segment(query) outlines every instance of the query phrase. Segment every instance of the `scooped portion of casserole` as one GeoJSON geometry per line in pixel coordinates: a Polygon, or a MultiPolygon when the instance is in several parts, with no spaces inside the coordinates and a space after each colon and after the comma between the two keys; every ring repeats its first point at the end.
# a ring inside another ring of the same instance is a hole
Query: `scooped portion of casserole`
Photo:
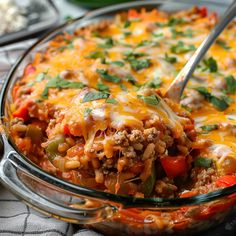
{"type": "Polygon", "coordinates": [[[171,14],[156,10],[148,11],[144,9],[139,12],[134,10],[118,14],[114,19],[100,22],[78,30],[73,35],[65,33],[51,41],[46,51],[37,54],[31,64],[27,65],[22,76],[13,88],[13,102],[11,106],[12,117],[11,122],[11,135],[20,151],[47,172],[79,185],[112,193],[142,197],[184,197],[208,192],[220,188],[236,184],[236,113],[235,109],[236,79],[236,52],[235,35],[236,25],[232,23],[208,53],[197,69],[179,105],[163,96],[165,90],[217,21],[216,14],[208,15],[206,8],[195,8],[171,14]]]}

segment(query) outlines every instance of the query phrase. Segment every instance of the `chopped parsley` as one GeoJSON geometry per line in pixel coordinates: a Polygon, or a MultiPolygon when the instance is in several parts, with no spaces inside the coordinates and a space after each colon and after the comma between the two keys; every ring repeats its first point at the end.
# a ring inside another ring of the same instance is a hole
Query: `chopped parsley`
{"type": "Polygon", "coordinates": [[[207,71],[213,72],[217,72],[218,70],[218,66],[216,61],[213,57],[209,57],[211,58],[205,59],[203,61],[204,66],[205,64],[205,69],[204,67],[203,71],[209,70],[207,71]]]}
{"type": "Polygon", "coordinates": [[[116,65],[120,67],[122,67],[126,64],[124,62],[120,61],[113,61],[109,63],[112,64],[116,65]]]}
{"type": "Polygon", "coordinates": [[[149,81],[142,86],[142,87],[151,88],[159,88],[162,82],[159,77],[154,78],[153,80],[149,81]]]}
{"type": "Polygon", "coordinates": [[[153,44],[153,42],[149,40],[142,40],[141,42],[137,44],[137,47],[139,47],[151,45],[153,44]]]}
{"type": "Polygon", "coordinates": [[[162,33],[152,33],[152,36],[157,38],[162,37],[165,35],[162,33]]]}
{"type": "Polygon", "coordinates": [[[164,57],[165,61],[166,61],[172,64],[176,63],[177,62],[177,58],[175,57],[173,57],[169,56],[166,52],[165,55],[165,59],[164,57]]]}
{"type": "Polygon", "coordinates": [[[226,98],[226,96],[222,96],[219,98],[213,95],[209,92],[208,91],[205,87],[199,87],[194,89],[197,91],[205,97],[205,99],[209,101],[212,105],[218,109],[218,110],[223,111],[229,107],[229,102],[226,98]]]}
{"type": "Polygon", "coordinates": [[[195,50],[197,48],[193,45],[185,45],[184,42],[180,41],[178,41],[178,43],[174,45],[172,45],[170,51],[171,49],[172,54],[173,53],[179,54],[184,53],[195,50]]]}
{"type": "Polygon", "coordinates": [[[185,21],[181,18],[173,18],[173,17],[169,19],[168,22],[164,23],[157,22],[156,25],[160,27],[168,27],[177,25],[185,23],[185,21]]]}
{"type": "Polygon", "coordinates": [[[207,168],[211,167],[212,163],[212,159],[204,157],[199,157],[201,156],[197,157],[196,158],[194,161],[194,166],[197,167],[202,167],[207,168]]]}
{"type": "Polygon", "coordinates": [[[107,48],[108,49],[114,46],[114,42],[112,38],[106,38],[103,44],[99,44],[99,47],[102,48],[107,48]]]}
{"type": "Polygon", "coordinates": [[[216,130],[220,127],[216,124],[212,124],[210,125],[206,125],[199,127],[204,131],[202,133],[206,134],[207,133],[210,131],[216,130]]]}
{"type": "Polygon", "coordinates": [[[88,93],[84,95],[86,96],[84,96],[82,101],[83,103],[91,101],[103,99],[107,99],[110,95],[110,94],[102,92],[88,92],[88,93]]]}
{"type": "Polygon", "coordinates": [[[217,44],[226,50],[228,50],[232,48],[230,47],[225,43],[226,42],[220,39],[218,39],[217,41],[216,39],[216,44],[217,44]]]}
{"type": "Polygon", "coordinates": [[[125,20],[124,27],[124,28],[128,28],[131,24],[131,21],[127,20],[126,22],[125,20]]]}
{"type": "Polygon", "coordinates": [[[111,104],[117,104],[118,103],[117,100],[116,100],[113,98],[107,98],[105,102],[111,104]]]}
{"type": "Polygon", "coordinates": [[[137,98],[141,100],[145,103],[149,105],[154,106],[158,105],[160,101],[158,97],[154,95],[146,96],[141,95],[137,95],[137,98]]]}
{"type": "Polygon", "coordinates": [[[124,91],[127,92],[128,90],[126,86],[122,84],[120,84],[120,88],[124,91]]]}
{"type": "Polygon", "coordinates": [[[73,43],[74,39],[70,39],[72,40],[66,40],[67,45],[62,45],[64,46],[59,47],[59,51],[62,52],[66,49],[73,49],[74,47],[73,43]]]}
{"type": "Polygon", "coordinates": [[[92,110],[91,108],[85,108],[84,113],[84,117],[87,117],[91,114],[92,110]]]}
{"type": "Polygon", "coordinates": [[[230,94],[234,94],[236,91],[236,78],[235,80],[234,76],[230,75],[231,76],[228,76],[224,78],[226,82],[226,93],[230,94]]]}
{"type": "Polygon", "coordinates": [[[135,79],[130,75],[129,75],[124,78],[127,82],[128,82],[134,85],[137,85],[137,83],[135,79]]]}
{"type": "Polygon", "coordinates": [[[178,36],[186,37],[191,38],[193,37],[193,32],[191,28],[190,30],[190,28],[185,31],[186,32],[181,31],[177,31],[177,30],[172,28],[171,31],[172,34],[172,38],[176,39],[178,36]]]}
{"type": "Polygon", "coordinates": [[[139,60],[135,59],[131,59],[133,60],[129,60],[129,62],[132,68],[133,69],[137,71],[142,69],[147,68],[151,65],[151,63],[150,59],[141,59],[139,60]]]}
{"type": "Polygon", "coordinates": [[[150,59],[137,59],[139,58],[148,55],[144,53],[136,53],[128,51],[124,53],[125,57],[124,59],[130,63],[132,69],[137,71],[142,69],[147,68],[151,65],[151,63],[150,59]]]}
{"type": "Polygon", "coordinates": [[[104,52],[98,51],[93,51],[95,52],[91,52],[87,57],[88,58],[95,59],[99,58],[104,59],[105,57],[105,56],[104,52]]]}
{"type": "Polygon", "coordinates": [[[118,83],[122,80],[120,78],[114,75],[112,75],[108,74],[108,71],[103,69],[97,69],[96,71],[101,77],[101,78],[110,82],[117,83],[118,83]]]}
{"type": "Polygon", "coordinates": [[[100,91],[109,92],[109,88],[105,83],[104,85],[101,81],[97,83],[97,89],[100,91]]]}
{"type": "Polygon", "coordinates": [[[79,82],[74,82],[63,79],[59,76],[57,76],[55,77],[50,79],[46,85],[44,90],[42,94],[41,95],[42,98],[46,98],[48,97],[48,93],[50,88],[64,89],[73,88],[79,89],[85,87],[85,85],[83,83],[79,82]]]}

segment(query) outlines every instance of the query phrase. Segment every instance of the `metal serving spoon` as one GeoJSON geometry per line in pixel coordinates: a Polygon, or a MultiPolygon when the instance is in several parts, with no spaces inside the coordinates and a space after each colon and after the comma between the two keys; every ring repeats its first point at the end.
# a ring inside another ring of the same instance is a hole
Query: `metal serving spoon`
{"type": "Polygon", "coordinates": [[[174,80],[168,88],[165,96],[177,102],[179,102],[184,89],[188,81],[192,75],[196,67],[207,51],[214,42],[219,35],[232,20],[236,15],[236,0],[234,0],[222,16],[220,21],[206,38],[201,44],[190,59],[178,74],[174,80]]]}

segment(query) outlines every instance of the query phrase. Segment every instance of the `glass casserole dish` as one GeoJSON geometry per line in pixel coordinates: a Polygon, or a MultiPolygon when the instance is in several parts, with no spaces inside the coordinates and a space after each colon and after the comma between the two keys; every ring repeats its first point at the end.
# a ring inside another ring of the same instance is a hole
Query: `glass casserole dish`
{"type": "Polygon", "coordinates": [[[12,100],[11,95],[11,91],[16,81],[20,77],[25,66],[31,61],[36,52],[43,50],[54,37],[64,31],[71,33],[77,28],[83,27],[103,19],[112,17],[115,13],[132,8],[140,8],[144,7],[148,9],[158,8],[165,11],[174,11],[189,8],[194,5],[205,5],[211,10],[221,13],[226,7],[224,4],[214,4],[203,1],[192,1],[190,4],[185,1],[170,1],[166,4],[165,1],[150,1],[144,2],[127,3],[98,10],[91,12],[81,19],[76,19],[67,23],[40,40],[26,52],[13,68],[9,75],[2,90],[1,105],[1,112],[2,122],[5,128],[2,134],[3,158],[1,162],[0,171],[1,178],[3,183],[20,198],[29,205],[44,213],[63,220],[75,223],[92,225],[95,228],[102,232],[114,235],[114,230],[120,235],[139,235],[143,234],[148,235],[159,235],[191,233],[207,229],[223,221],[228,214],[235,212],[235,198],[236,186],[229,187],[206,194],[199,195],[194,197],[169,199],[157,198],[137,198],[111,194],[75,185],[54,177],[40,169],[19,152],[11,138],[8,134],[7,119],[9,116],[9,107],[12,100]],[[202,217],[198,218],[192,213],[198,211],[207,213],[202,217]]]}

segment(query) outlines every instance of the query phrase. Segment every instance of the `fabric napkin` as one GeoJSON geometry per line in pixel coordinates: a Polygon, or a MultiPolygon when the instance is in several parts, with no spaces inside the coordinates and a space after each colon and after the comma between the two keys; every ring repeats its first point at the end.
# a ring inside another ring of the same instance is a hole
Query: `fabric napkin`
{"type": "MultiPolygon", "coordinates": [[[[31,235],[54,236],[97,236],[101,235],[91,230],[85,229],[80,228],[78,225],[74,225],[45,216],[41,214],[30,208],[20,201],[1,185],[0,186],[0,235],[6,236],[21,235],[31,235]]],[[[29,40],[14,44],[3,47],[0,48],[0,90],[5,77],[14,63],[26,49],[34,43],[35,39],[29,40]]]]}

